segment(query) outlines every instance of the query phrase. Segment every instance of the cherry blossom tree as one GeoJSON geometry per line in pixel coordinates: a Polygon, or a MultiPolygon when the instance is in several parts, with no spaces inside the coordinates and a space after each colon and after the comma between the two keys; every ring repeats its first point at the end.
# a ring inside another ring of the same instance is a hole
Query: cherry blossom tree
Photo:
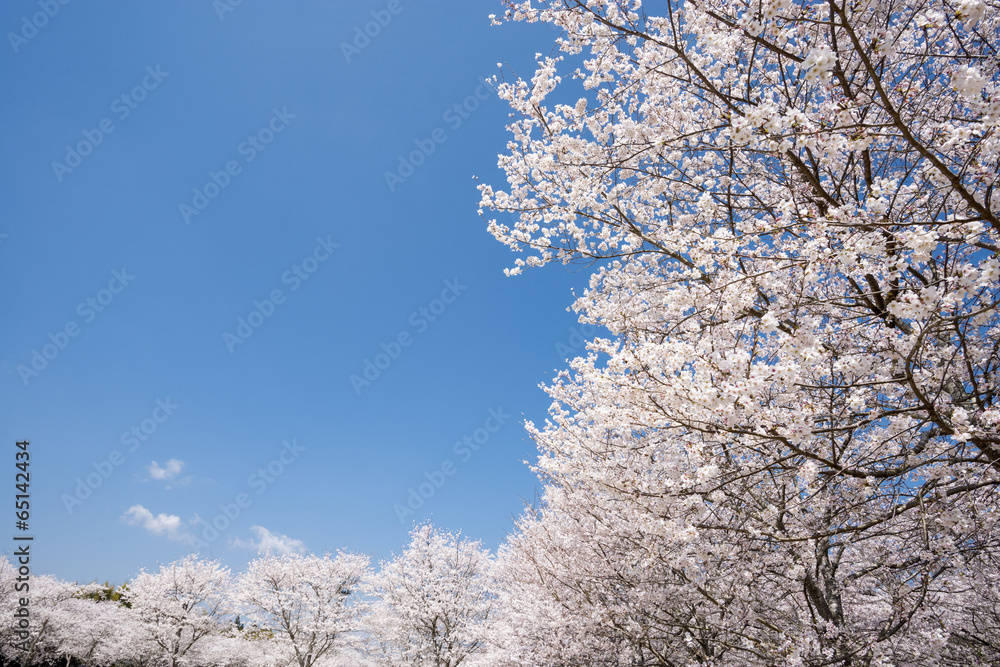
{"type": "Polygon", "coordinates": [[[409,544],[399,556],[381,564],[381,569],[366,582],[365,591],[374,601],[365,626],[371,637],[369,653],[374,664],[392,667],[454,667],[472,664],[485,646],[487,624],[493,605],[491,587],[489,554],[479,543],[422,523],[411,531],[409,544]]]}
{"type": "Polygon", "coordinates": [[[17,572],[6,559],[0,559],[0,604],[7,618],[12,618],[18,599],[27,598],[29,602],[31,633],[27,640],[13,635],[13,625],[6,623],[0,625],[0,636],[3,640],[4,660],[22,665],[67,664],[78,663],[104,665],[148,664],[148,660],[138,659],[131,645],[137,628],[129,610],[115,602],[95,603],[104,587],[94,584],[81,585],[63,581],[50,575],[34,574],[30,576],[28,589],[15,590],[17,572]]]}
{"type": "Polygon", "coordinates": [[[36,623],[40,620],[47,629],[39,643],[45,649],[40,656],[42,661],[52,663],[62,661],[69,665],[72,659],[87,663],[114,664],[120,656],[116,650],[116,638],[120,633],[126,634],[127,619],[120,613],[117,605],[97,605],[93,600],[82,597],[91,586],[80,587],[53,579],[47,582],[48,594],[39,590],[38,581],[32,583],[35,590],[33,609],[36,623]]]}
{"type": "Polygon", "coordinates": [[[0,612],[4,619],[11,619],[11,622],[0,623],[0,658],[5,662],[15,661],[21,651],[13,645],[19,643],[23,640],[17,633],[17,625],[13,620],[18,607],[17,582],[17,570],[5,556],[0,555],[0,612]]]}
{"type": "Polygon", "coordinates": [[[536,563],[535,595],[562,606],[584,628],[597,615],[620,630],[608,640],[628,653],[597,664],[935,664],[974,645],[987,660],[999,659],[994,647],[966,635],[971,627],[989,627],[988,558],[997,548],[1000,412],[995,404],[1000,347],[997,179],[1000,161],[1000,6],[993,0],[758,0],[671,0],[645,8],[636,0],[511,2],[507,19],[552,23],[561,29],[560,56],[539,57],[534,77],[498,86],[515,113],[509,153],[500,157],[508,189],[481,185],[482,207],[518,215],[512,224],[490,223],[492,234],[520,253],[509,273],[559,260],[588,262],[595,267],[588,287],[573,304],[581,319],[608,331],[546,389],[554,400],[546,425],[527,425],[542,454],[536,468],[550,487],[539,515],[529,519],[507,557],[512,565],[536,563]],[[541,557],[544,543],[568,551],[562,560],[541,557]]]}
{"type": "Polygon", "coordinates": [[[180,667],[204,662],[199,654],[224,630],[230,610],[231,578],[229,570],[214,561],[202,561],[193,554],[163,567],[156,573],[142,572],[127,585],[123,598],[130,607],[130,612],[138,626],[135,645],[140,655],[156,657],[158,662],[169,667],[180,667]]]}
{"type": "MultiPolygon", "coordinates": [[[[63,581],[50,575],[32,574],[28,580],[29,588],[16,593],[6,605],[13,612],[12,603],[20,599],[27,599],[30,616],[31,633],[27,640],[20,636],[17,641],[19,649],[13,657],[20,665],[67,663],[71,660],[92,653],[96,643],[88,638],[89,632],[98,628],[94,622],[93,603],[81,597],[94,589],[93,585],[82,586],[63,581]]],[[[7,578],[0,573],[0,579],[7,578]]]]}
{"type": "Polygon", "coordinates": [[[82,664],[145,667],[156,664],[158,655],[142,652],[142,628],[135,615],[130,609],[114,601],[104,601],[98,602],[88,601],[89,606],[82,606],[81,613],[76,618],[78,624],[75,630],[74,655],[82,664]]]}
{"type": "MultiPolygon", "coordinates": [[[[550,487],[545,497],[546,513],[532,511],[520,520],[517,533],[504,544],[497,556],[496,576],[501,582],[498,592],[497,611],[489,636],[491,664],[501,667],[520,665],[544,665],[554,667],[644,664],[642,637],[651,635],[649,628],[640,633],[621,626],[630,621],[623,596],[629,564],[628,549],[614,548],[616,542],[596,539],[595,522],[578,515],[557,513],[559,489],[550,487]],[[609,598],[609,591],[616,591],[619,597],[609,598]]],[[[646,579],[656,582],[656,573],[645,570],[646,579]]],[[[664,595],[656,597],[665,614],[664,595]]],[[[640,609],[649,609],[647,601],[640,609]]]]}
{"type": "Polygon", "coordinates": [[[306,667],[354,654],[358,640],[359,618],[365,609],[358,597],[358,585],[367,572],[369,561],[365,556],[338,552],[337,557],[294,554],[274,555],[268,553],[253,561],[238,579],[235,596],[240,606],[240,619],[252,624],[257,637],[263,632],[270,636],[266,641],[276,652],[281,664],[296,664],[300,667],[306,667]]]}

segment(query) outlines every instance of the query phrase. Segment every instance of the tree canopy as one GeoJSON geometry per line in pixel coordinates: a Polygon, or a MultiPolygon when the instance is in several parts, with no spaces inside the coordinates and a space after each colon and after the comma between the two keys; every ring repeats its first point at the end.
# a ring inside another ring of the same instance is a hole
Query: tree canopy
{"type": "MultiPolygon", "coordinates": [[[[528,426],[542,453],[536,468],[548,485],[544,502],[506,549],[510,570],[521,574],[511,595],[564,629],[566,645],[615,656],[592,664],[930,664],[995,659],[996,486],[1000,478],[1000,416],[996,404],[998,349],[998,164],[1000,7],[993,2],[721,0],[651,3],[561,1],[512,4],[506,18],[558,25],[560,56],[538,57],[535,75],[499,86],[515,113],[509,152],[500,158],[509,187],[481,186],[483,208],[515,213],[515,222],[489,224],[495,237],[521,254],[508,273],[554,262],[582,261],[593,267],[590,284],[573,305],[582,320],[606,331],[547,388],[554,402],[545,425],[528,426]]],[[[546,664],[579,664],[555,657],[566,647],[538,641],[535,628],[526,630],[521,648],[546,664]]]]}

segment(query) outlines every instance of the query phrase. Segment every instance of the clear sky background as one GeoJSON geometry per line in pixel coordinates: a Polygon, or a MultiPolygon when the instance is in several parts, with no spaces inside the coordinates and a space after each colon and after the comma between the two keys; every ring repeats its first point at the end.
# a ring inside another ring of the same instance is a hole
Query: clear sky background
{"type": "Polygon", "coordinates": [[[500,73],[531,78],[535,52],[550,53],[556,35],[547,25],[491,27],[488,14],[504,12],[499,0],[400,1],[394,15],[387,0],[224,3],[201,0],[156,3],[13,0],[0,6],[0,71],[5,99],[0,107],[0,439],[3,443],[0,542],[12,552],[15,440],[29,439],[34,569],[78,581],[120,581],[196,550],[190,538],[212,538],[209,523],[230,524],[200,550],[239,569],[265,538],[317,552],[342,548],[383,558],[402,548],[414,520],[428,519],[496,547],[539,484],[523,461],[537,457],[522,420],[543,421],[549,400],[537,385],[550,379],[579,339],[570,333],[577,320],[566,308],[586,276],[557,266],[509,279],[502,272],[516,257],[487,233],[474,177],[503,187],[496,156],[505,149],[509,108],[479,81],[500,73]],[[384,174],[437,131],[435,150],[391,191],[384,174]],[[420,508],[400,519],[397,508],[448,460],[454,467],[420,508]],[[485,436],[491,409],[509,415],[476,452],[453,447],[461,439],[485,436]],[[344,54],[374,13],[386,23],[368,43],[344,54]],[[401,334],[410,341],[388,365],[376,356],[401,334]],[[363,377],[367,360],[386,366],[359,392],[350,376],[363,377]],[[250,315],[276,289],[282,298],[267,318],[250,315]],[[239,317],[260,324],[236,344],[239,317]],[[436,303],[448,281],[459,284],[450,304],[436,303]],[[270,464],[280,474],[252,477],[270,464]],[[222,521],[220,505],[240,514],[222,521]]]}

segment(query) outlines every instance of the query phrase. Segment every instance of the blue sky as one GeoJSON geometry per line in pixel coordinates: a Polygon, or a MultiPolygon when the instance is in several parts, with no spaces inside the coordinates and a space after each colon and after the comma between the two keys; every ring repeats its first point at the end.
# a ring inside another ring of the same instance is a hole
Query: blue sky
{"type": "Polygon", "coordinates": [[[384,558],[404,545],[413,520],[429,519],[496,547],[539,483],[521,461],[537,456],[521,422],[543,419],[549,400],[538,387],[564,365],[558,351],[577,346],[571,289],[585,284],[585,273],[555,267],[510,279],[502,274],[515,257],[486,232],[473,176],[502,187],[495,156],[505,148],[508,108],[480,83],[499,72],[531,77],[535,52],[550,52],[555,34],[546,26],[491,27],[487,15],[504,11],[499,2],[325,2],[224,4],[207,0],[155,3],[16,0],[0,7],[0,65],[6,96],[0,111],[0,264],[4,325],[0,330],[0,436],[7,454],[12,503],[15,440],[31,441],[31,520],[35,570],[81,581],[123,579],[188,553],[214,520],[227,527],[200,550],[240,569],[260,540],[283,535],[313,552],[343,548],[384,558]],[[390,188],[385,175],[422,144],[429,156],[390,188]],[[398,508],[425,482],[434,487],[421,508],[400,518],[398,508]],[[347,51],[342,47],[381,16],[377,35],[347,51]]]}

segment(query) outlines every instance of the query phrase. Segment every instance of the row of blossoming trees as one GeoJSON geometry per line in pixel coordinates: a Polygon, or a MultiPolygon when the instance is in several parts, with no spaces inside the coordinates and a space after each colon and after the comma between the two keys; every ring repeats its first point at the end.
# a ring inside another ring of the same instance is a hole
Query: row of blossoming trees
{"type": "Polygon", "coordinates": [[[335,555],[264,554],[236,576],[216,562],[189,557],[140,575],[115,591],[99,585],[75,585],[47,576],[32,577],[30,595],[31,628],[28,637],[19,636],[13,622],[17,597],[15,568],[5,560],[0,560],[0,636],[2,661],[21,665],[82,665],[134,667],[260,667],[358,665],[468,665],[481,655],[493,601],[489,555],[477,543],[423,524],[415,528],[405,551],[373,572],[367,557],[342,552],[335,555]]]}
{"type": "MultiPolygon", "coordinates": [[[[510,273],[556,261],[591,265],[590,283],[573,305],[581,320],[606,331],[546,389],[554,401],[545,425],[527,425],[542,454],[535,468],[546,485],[541,504],[527,513],[489,567],[489,586],[440,588],[440,572],[405,560],[365,585],[364,562],[349,556],[304,561],[329,574],[285,590],[287,560],[262,559],[239,579],[242,631],[218,629],[223,572],[205,578],[205,597],[173,596],[172,569],[130,583],[131,610],[103,603],[86,608],[135,622],[91,623],[83,612],[52,622],[81,660],[159,664],[297,661],[303,667],[349,652],[390,665],[490,664],[500,667],[1000,665],[1000,408],[997,404],[1000,355],[1000,5],[997,0],[661,0],[539,0],[508,3],[507,19],[556,25],[560,55],[538,56],[534,76],[497,85],[514,114],[508,153],[500,158],[508,188],[481,185],[482,208],[506,214],[489,225],[494,236],[521,254],[510,273]]],[[[51,599],[86,607],[54,584],[51,599]]]]}

